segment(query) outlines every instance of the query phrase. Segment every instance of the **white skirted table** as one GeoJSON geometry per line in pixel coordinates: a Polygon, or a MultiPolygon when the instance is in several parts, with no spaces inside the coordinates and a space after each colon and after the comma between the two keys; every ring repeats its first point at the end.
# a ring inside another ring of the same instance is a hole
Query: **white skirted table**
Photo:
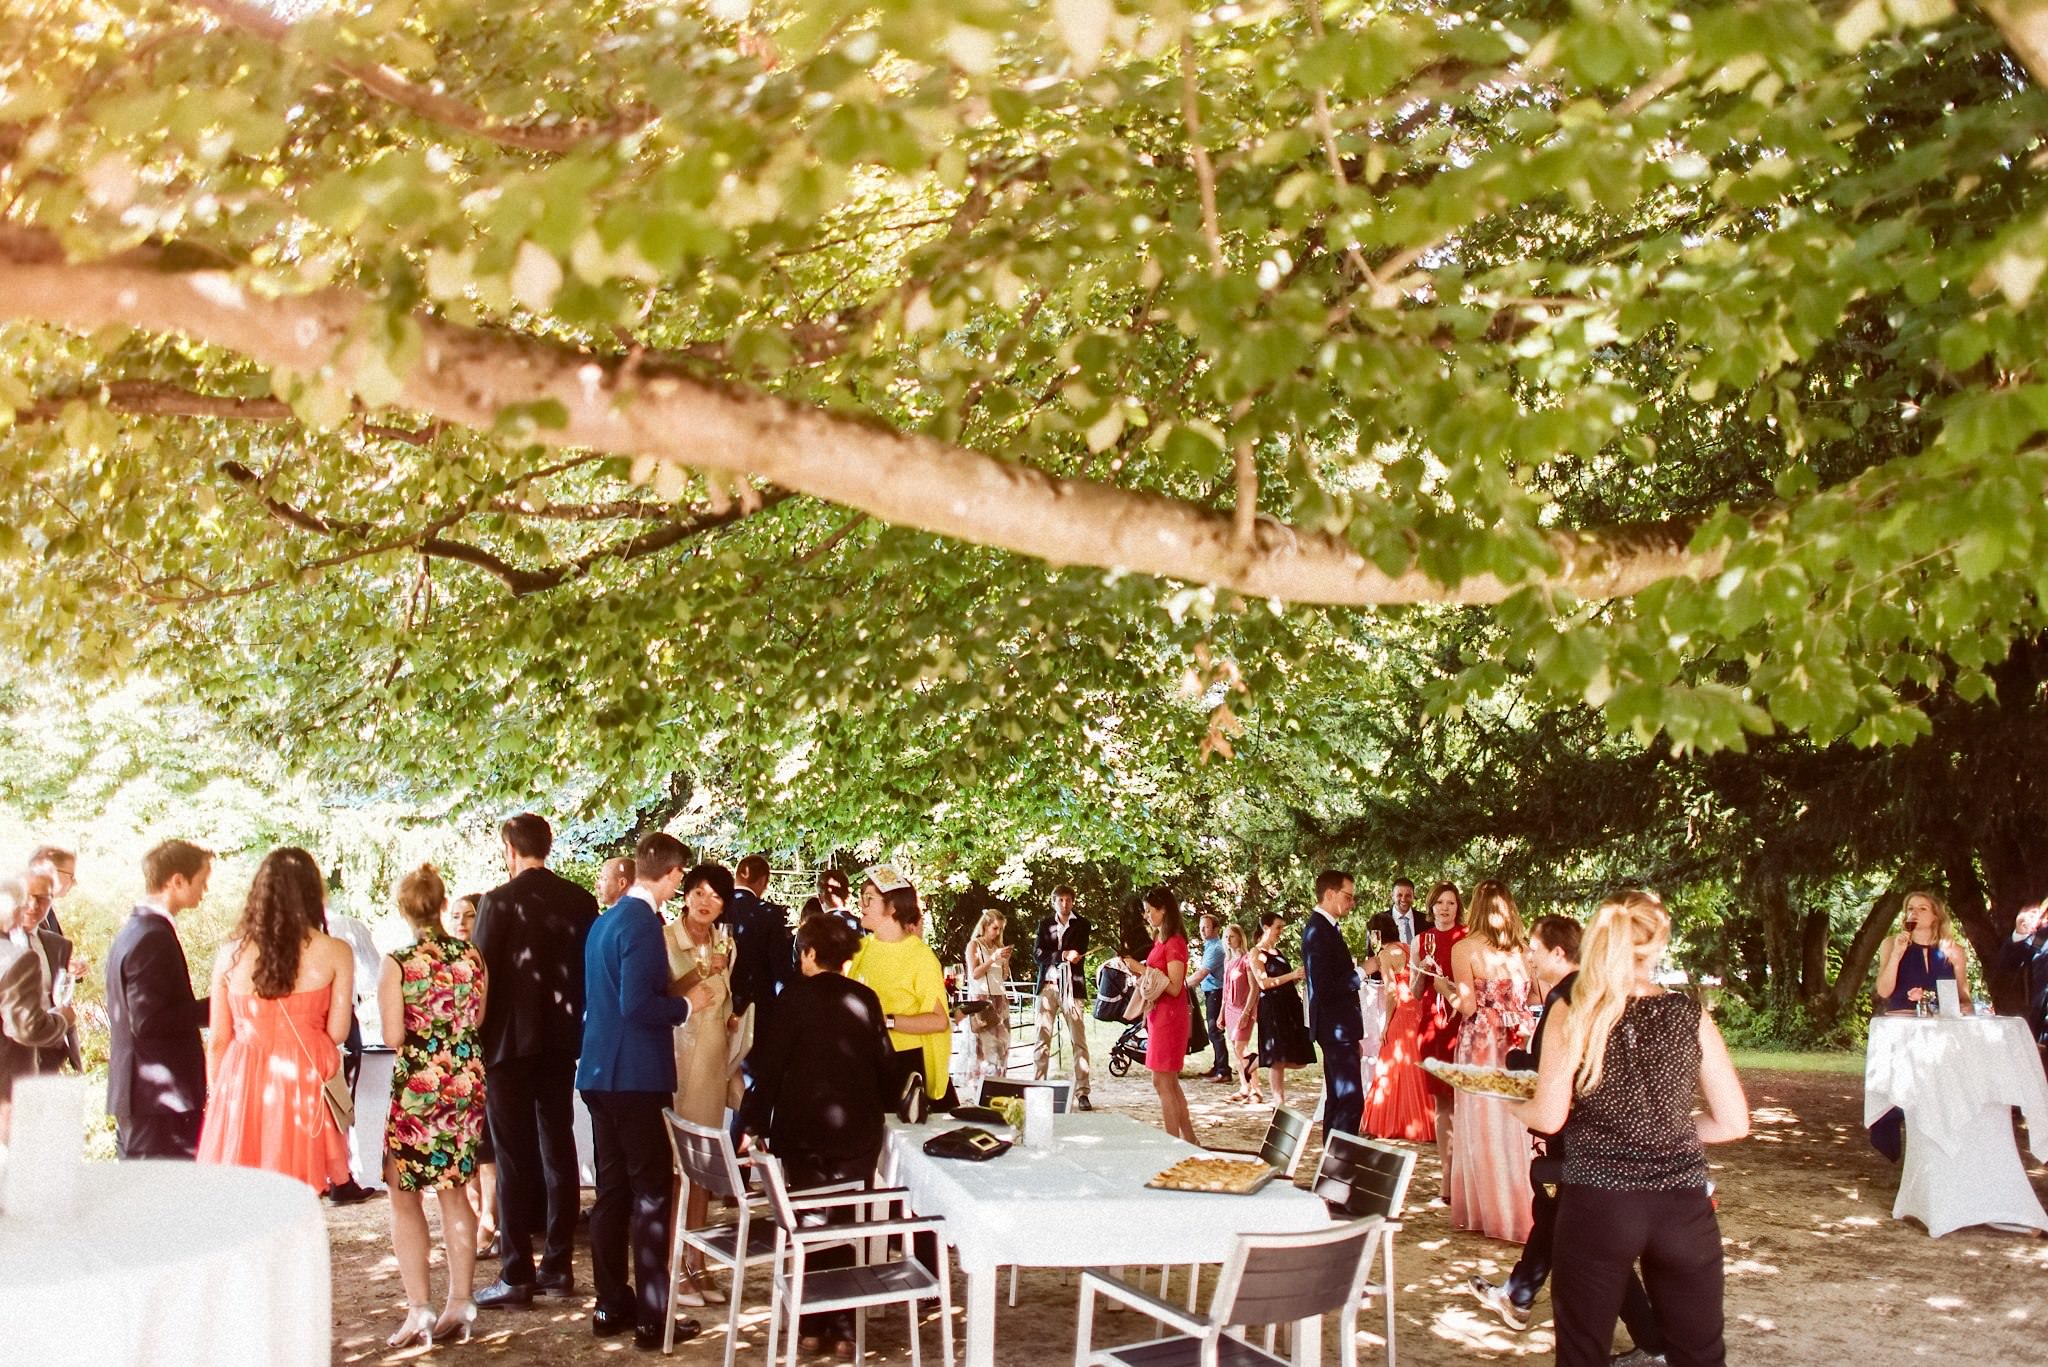
{"type": "Polygon", "coordinates": [[[883,1164],[885,1180],[908,1189],[916,1213],[945,1219],[944,1235],[967,1278],[966,1367],[992,1367],[999,1266],[1070,1267],[1220,1263],[1228,1257],[1240,1232],[1283,1233],[1325,1228],[1330,1220],[1322,1200],[1279,1178],[1251,1197],[1147,1190],[1146,1181],[1177,1160],[1203,1151],[1126,1116],[1100,1112],[1057,1116],[1055,1146],[1037,1150],[1018,1146],[996,1159],[979,1163],[930,1157],[922,1152],[923,1141],[949,1127],[943,1115],[920,1127],[891,1120],[883,1164]]]}
{"type": "Polygon", "coordinates": [[[1918,1219],[1933,1237],[1982,1224],[2048,1230],[2048,1215],[2030,1185],[2012,1133],[2011,1108],[2019,1107],[2025,1115],[2033,1156],[2048,1162],[2048,1080],[2023,1019],[1982,1015],[1952,1018],[1880,1017],[1872,1021],[1866,1056],[1865,1124],[1870,1125],[1896,1106],[1905,1112],[1906,1146],[1894,1217],[1918,1219]]]}
{"type": "Polygon", "coordinates": [[[319,1199],[296,1180],[257,1170],[165,1161],[88,1165],[81,1173],[79,1206],[60,1220],[0,1216],[0,1363],[42,1367],[248,1367],[326,1367],[332,1352],[329,1243],[319,1199]]]}

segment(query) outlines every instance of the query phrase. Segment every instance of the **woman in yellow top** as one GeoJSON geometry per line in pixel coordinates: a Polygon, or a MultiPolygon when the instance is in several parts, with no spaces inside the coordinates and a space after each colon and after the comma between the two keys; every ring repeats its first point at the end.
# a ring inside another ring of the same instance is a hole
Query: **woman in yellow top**
{"type": "Polygon", "coordinates": [[[860,919],[866,933],[849,969],[849,976],[874,990],[885,1014],[897,1070],[896,1089],[898,1097],[912,1072],[922,1073],[927,1096],[938,1101],[948,1090],[951,1028],[942,964],[917,932],[922,916],[914,887],[893,866],[879,865],[866,870],[860,888],[860,919]]]}

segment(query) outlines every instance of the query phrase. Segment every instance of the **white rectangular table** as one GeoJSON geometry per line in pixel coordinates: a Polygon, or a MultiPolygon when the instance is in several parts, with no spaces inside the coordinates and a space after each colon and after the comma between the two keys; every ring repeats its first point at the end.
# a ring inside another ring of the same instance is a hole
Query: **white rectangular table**
{"type": "Polygon", "coordinates": [[[1905,1112],[1906,1148],[1894,1218],[1917,1218],[1933,1237],[1972,1225],[1988,1224],[2048,1230],[2048,1215],[2030,1185],[2013,1136],[2011,1111],[2016,1105],[2025,1113],[2033,1156],[2048,1162],[2048,1081],[2023,1019],[1979,1015],[1953,1018],[1880,1017],[1872,1020],[1866,1056],[1865,1124],[1872,1124],[1895,1106],[1905,1112]]]}
{"type": "Polygon", "coordinates": [[[1331,1222],[1322,1200],[1279,1178],[1251,1197],[1147,1190],[1145,1182],[1175,1161],[1203,1151],[1123,1115],[1101,1112],[1056,1117],[1057,1145],[1044,1149],[1015,1148],[997,1159],[979,1163],[932,1158],[922,1153],[923,1140],[950,1127],[945,1116],[917,1128],[891,1120],[883,1163],[885,1180],[908,1189],[916,1213],[945,1219],[944,1233],[967,1279],[966,1367],[993,1367],[998,1268],[1005,1265],[1076,1268],[1122,1265],[1220,1263],[1228,1257],[1239,1233],[1287,1233],[1323,1228],[1331,1222]]]}

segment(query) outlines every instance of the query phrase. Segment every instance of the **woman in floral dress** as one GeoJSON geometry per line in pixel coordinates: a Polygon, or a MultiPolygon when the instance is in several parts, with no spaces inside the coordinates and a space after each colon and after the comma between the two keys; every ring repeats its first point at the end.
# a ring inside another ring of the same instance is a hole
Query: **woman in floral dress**
{"type": "Polygon", "coordinates": [[[423,865],[400,880],[397,906],[416,936],[412,945],[386,958],[378,995],[384,1040],[396,1047],[386,1145],[394,1247],[409,1305],[408,1318],[388,1342],[392,1347],[467,1338],[476,1313],[472,1292],[476,1247],[475,1215],[463,1190],[475,1172],[484,1123],[484,1075],[479,1030],[485,1003],[485,972],[475,947],[444,932],[441,918],[448,899],[444,883],[432,865],[423,865]],[[437,1192],[450,1285],[444,1310],[436,1319],[429,1305],[429,1234],[421,1192],[437,1192]]]}

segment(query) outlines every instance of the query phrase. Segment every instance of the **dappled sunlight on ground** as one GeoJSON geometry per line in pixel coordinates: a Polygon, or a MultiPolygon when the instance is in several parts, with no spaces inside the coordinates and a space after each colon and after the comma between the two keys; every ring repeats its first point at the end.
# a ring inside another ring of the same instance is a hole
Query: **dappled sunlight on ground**
{"type": "MultiPolygon", "coordinates": [[[[1853,1075],[1778,1072],[1745,1076],[1754,1114],[1752,1140],[1712,1151],[1726,1251],[1729,1361],[1773,1367],[1885,1367],[1959,1355],[1999,1365],[2040,1361],[2048,1307],[2048,1240],[1975,1228],[1935,1240],[1890,1216],[1898,1172],[1869,1149],[1861,1124],[1861,1080],[1853,1075]]],[[[1517,1246],[1451,1229],[1447,1211],[1425,1199],[1439,1187],[1435,1150],[1421,1147],[1405,1226],[1395,1246],[1400,1360],[1421,1367],[1443,1364],[1550,1361],[1553,1349],[1549,1296],[1539,1296],[1526,1333],[1508,1331],[1466,1289],[1472,1275],[1503,1280],[1519,1255],[1517,1246]]],[[[382,1341],[403,1315],[403,1301],[381,1201],[329,1212],[335,1259],[336,1362],[358,1364],[472,1357],[503,1367],[635,1354],[628,1341],[591,1339],[588,1300],[538,1302],[532,1310],[484,1312],[477,1345],[394,1353],[382,1341]]],[[[1018,1308],[998,1310],[997,1359],[1001,1367],[1032,1367],[1072,1360],[1078,1276],[1070,1270],[1025,1269],[1018,1308]]],[[[1200,1136],[1219,1146],[1254,1148],[1272,1108],[1227,1104],[1230,1088],[1190,1077],[1183,1082],[1200,1136]]],[[[1098,1067],[1095,1102],[1157,1124],[1157,1104],[1147,1076],[1112,1079],[1098,1067]]],[[[766,1275],[757,1268],[748,1280],[739,1348],[741,1367],[761,1367],[767,1324],[766,1275]]],[[[694,1312],[706,1332],[677,1350],[675,1361],[716,1367],[724,1352],[723,1306],[694,1312]]],[[[908,1363],[904,1319],[896,1312],[870,1322],[868,1364],[908,1363]]],[[[1366,1367],[1383,1360],[1383,1310],[1375,1301],[1361,1312],[1358,1350],[1366,1367]]],[[[1112,1314],[1097,1323],[1105,1343],[1146,1337],[1150,1327],[1136,1315],[1112,1314]]],[[[1307,1114],[1320,1093],[1312,1068],[1289,1076],[1290,1105],[1307,1114]]],[[[935,1311],[926,1316],[922,1342],[927,1361],[938,1363],[935,1311]]],[[[1311,1141],[1297,1180],[1307,1185],[1320,1154],[1319,1132],[1311,1141]]],[[[955,1333],[963,1329],[964,1286],[955,1280],[955,1333]]],[[[578,1288],[589,1290],[588,1252],[578,1248],[578,1288]]],[[[2037,1163],[2028,1169],[2038,1189],[2048,1195],[2048,1176],[2037,1163]]],[[[1324,1335],[1324,1360],[1336,1362],[1335,1328],[1324,1335]]],[[[1184,1304],[1184,1271],[1175,1276],[1172,1299],[1184,1304]]],[[[478,1286],[496,1276],[494,1262],[479,1266],[478,1286]]],[[[444,1283],[437,1254],[435,1303],[444,1283]]]]}

